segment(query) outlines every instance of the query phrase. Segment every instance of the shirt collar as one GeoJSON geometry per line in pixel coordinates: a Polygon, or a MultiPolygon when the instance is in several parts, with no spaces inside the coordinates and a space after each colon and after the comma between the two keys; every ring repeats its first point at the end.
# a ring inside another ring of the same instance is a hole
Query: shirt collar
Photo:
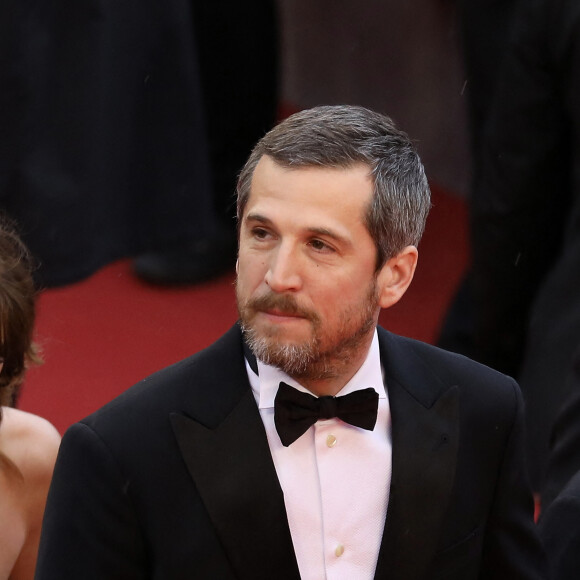
{"type": "MultiPolygon", "coordinates": [[[[246,360],[246,367],[254,396],[260,409],[274,408],[274,401],[280,382],[283,381],[301,391],[311,394],[307,389],[276,367],[265,364],[258,360],[258,375],[252,371],[246,360]]],[[[381,365],[377,331],[375,329],[372,341],[366,359],[352,378],[337,395],[344,395],[360,389],[371,387],[378,393],[380,399],[386,398],[386,394],[381,365]]]]}

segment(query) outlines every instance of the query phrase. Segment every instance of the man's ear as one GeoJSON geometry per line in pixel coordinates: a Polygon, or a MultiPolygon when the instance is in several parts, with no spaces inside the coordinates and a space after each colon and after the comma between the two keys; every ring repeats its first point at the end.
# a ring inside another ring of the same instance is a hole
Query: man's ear
{"type": "Polygon", "coordinates": [[[380,308],[387,308],[397,303],[404,294],[409,286],[413,278],[418,259],[418,252],[415,246],[410,245],[406,247],[398,254],[387,261],[380,270],[377,277],[377,282],[379,301],[380,308]]]}

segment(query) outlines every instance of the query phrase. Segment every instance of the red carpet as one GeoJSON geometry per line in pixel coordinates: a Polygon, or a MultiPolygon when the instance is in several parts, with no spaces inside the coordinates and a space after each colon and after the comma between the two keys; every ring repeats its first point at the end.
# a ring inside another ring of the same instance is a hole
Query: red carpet
{"type": "MultiPolygon", "coordinates": [[[[68,287],[44,291],[40,296],[37,329],[37,337],[44,350],[45,365],[29,370],[19,407],[47,418],[62,432],[72,423],[90,413],[143,377],[208,345],[224,332],[236,319],[232,273],[212,282],[186,289],[161,289],[142,284],[131,275],[128,260],[109,265],[88,280],[68,287]]],[[[381,323],[392,331],[429,342],[434,341],[443,314],[467,262],[466,213],[463,202],[433,188],[433,207],[420,251],[419,267],[413,284],[401,303],[381,314],[381,323]]]]}

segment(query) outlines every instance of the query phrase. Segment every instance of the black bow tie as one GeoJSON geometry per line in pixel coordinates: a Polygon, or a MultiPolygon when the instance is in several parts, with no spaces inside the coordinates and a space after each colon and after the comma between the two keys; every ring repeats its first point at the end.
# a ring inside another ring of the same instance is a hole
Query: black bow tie
{"type": "Polygon", "coordinates": [[[356,391],[346,395],[337,397],[329,396],[315,397],[281,382],[275,398],[275,410],[274,417],[275,425],[283,445],[287,447],[307,431],[318,420],[336,417],[352,425],[368,430],[373,430],[377,419],[378,399],[378,393],[371,388],[356,391]]]}

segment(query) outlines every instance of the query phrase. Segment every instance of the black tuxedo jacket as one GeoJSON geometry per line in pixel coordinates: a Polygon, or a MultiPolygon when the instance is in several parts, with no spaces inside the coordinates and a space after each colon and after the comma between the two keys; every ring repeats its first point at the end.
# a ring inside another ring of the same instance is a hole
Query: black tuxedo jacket
{"type": "MultiPolygon", "coordinates": [[[[36,579],[131,580],[135,579],[294,580],[300,579],[281,492],[260,416],[245,371],[241,333],[237,325],[209,348],[142,381],[87,419],[71,427],[63,438],[46,510],[36,579]]],[[[376,572],[376,579],[409,580],[428,578],[513,580],[543,578],[543,557],[532,519],[532,506],[522,454],[522,403],[517,385],[510,379],[472,361],[379,329],[380,350],[392,415],[393,466],[388,512],[376,572]]]]}

